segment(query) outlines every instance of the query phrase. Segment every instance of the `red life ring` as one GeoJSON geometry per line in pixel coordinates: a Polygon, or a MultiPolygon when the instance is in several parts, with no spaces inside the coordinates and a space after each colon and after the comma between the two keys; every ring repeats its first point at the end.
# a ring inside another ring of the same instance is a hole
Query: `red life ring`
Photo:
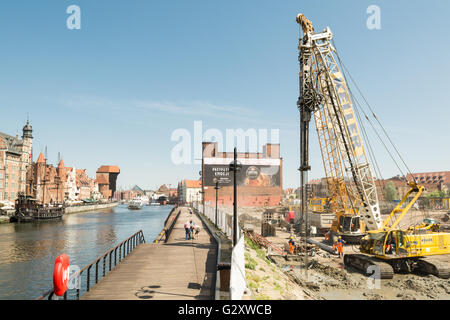
{"type": "Polygon", "coordinates": [[[66,291],[67,291],[68,287],[69,280],[70,274],[70,268],[69,259],[66,254],[62,254],[56,258],[55,263],[53,277],[53,290],[55,295],[59,296],[63,296],[66,291]]]}

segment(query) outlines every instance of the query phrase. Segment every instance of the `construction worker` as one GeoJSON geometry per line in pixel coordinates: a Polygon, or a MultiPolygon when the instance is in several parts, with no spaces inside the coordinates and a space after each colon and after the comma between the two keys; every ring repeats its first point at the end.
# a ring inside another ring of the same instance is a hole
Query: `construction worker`
{"type": "Polygon", "coordinates": [[[324,237],[325,241],[329,241],[330,239],[330,231],[329,231],[325,233],[324,237]]]}
{"type": "Polygon", "coordinates": [[[294,240],[293,236],[290,236],[290,239],[288,243],[289,245],[289,252],[290,254],[294,254],[295,243],[294,240]]]}
{"type": "Polygon", "coordinates": [[[334,250],[338,252],[340,258],[343,257],[343,246],[345,242],[342,238],[343,237],[339,236],[335,243],[333,245],[333,250],[334,250]]]}

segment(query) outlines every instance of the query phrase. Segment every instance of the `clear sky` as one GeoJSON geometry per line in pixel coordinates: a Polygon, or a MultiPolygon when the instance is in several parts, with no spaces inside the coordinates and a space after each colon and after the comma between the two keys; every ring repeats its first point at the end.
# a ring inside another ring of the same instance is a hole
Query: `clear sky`
{"type": "MultiPolygon", "coordinates": [[[[240,0],[215,1],[209,0],[129,0],[57,0],[5,0],[0,3],[0,131],[19,136],[28,112],[34,131],[34,160],[47,145],[49,162],[55,163],[60,151],[67,166],[86,168],[92,177],[101,164],[117,164],[121,169],[118,183],[125,188],[137,184],[144,188],[155,188],[164,183],[174,186],[180,179],[199,179],[200,165],[173,165],[170,154],[176,142],[171,141],[172,131],[183,127],[193,134],[194,120],[202,121],[203,129],[216,128],[225,134],[225,129],[279,129],[282,156],[284,160],[283,187],[298,187],[299,145],[297,98],[298,94],[298,76],[297,45],[299,29],[294,17],[301,11],[312,21],[317,31],[331,27],[341,56],[413,171],[419,172],[449,170],[450,151],[448,147],[450,114],[447,95],[450,91],[449,28],[450,1],[428,1],[332,0],[298,1],[240,0]],[[66,27],[67,7],[74,4],[81,8],[81,30],[70,30],[66,27]],[[369,30],[366,25],[368,6],[374,4],[381,8],[381,30],[369,30]]],[[[311,147],[312,179],[323,176],[322,163],[313,125],[311,147]]],[[[374,144],[384,178],[398,174],[396,167],[380,146],[374,144]]]]}

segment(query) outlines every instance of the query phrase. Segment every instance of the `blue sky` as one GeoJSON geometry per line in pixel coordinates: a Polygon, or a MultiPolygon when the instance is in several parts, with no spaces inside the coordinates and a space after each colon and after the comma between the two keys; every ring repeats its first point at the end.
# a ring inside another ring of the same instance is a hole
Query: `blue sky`
{"type": "MultiPolygon", "coordinates": [[[[319,31],[328,26],[332,29],[340,55],[400,150],[412,170],[417,172],[448,170],[450,151],[446,146],[449,136],[448,125],[450,117],[447,94],[450,88],[449,42],[448,38],[450,1],[373,1],[356,0],[276,1],[260,0],[122,1],[84,0],[32,1],[17,0],[0,2],[1,71],[0,76],[1,132],[20,135],[28,112],[34,129],[34,157],[47,146],[49,162],[55,163],[60,151],[67,166],[87,169],[92,177],[101,164],[114,164],[122,168],[118,183],[125,188],[137,184],[144,188],[154,188],[164,183],[174,185],[181,179],[197,179],[200,168],[196,165],[174,165],[171,161],[171,151],[176,143],[170,140],[173,130],[184,128],[193,133],[194,120],[202,120],[204,129],[217,128],[225,134],[225,129],[279,129],[284,168],[283,177],[284,187],[298,186],[299,146],[297,99],[298,95],[298,76],[297,45],[299,29],[294,19],[299,11],[305,14],[319,31]],[[73,3],[81,7],[81,30],[68,30],[66,8],[73,3]],[[381,7],[381,30],[368,30],[366,8],[373,3],[381,7]]],[[[313,125],[311,147],[312,178],[323,176],[322,163],[313,125]]],[[[373,143],[385,178],[398,174],[396,167],[379,144],[373,143]]]]}

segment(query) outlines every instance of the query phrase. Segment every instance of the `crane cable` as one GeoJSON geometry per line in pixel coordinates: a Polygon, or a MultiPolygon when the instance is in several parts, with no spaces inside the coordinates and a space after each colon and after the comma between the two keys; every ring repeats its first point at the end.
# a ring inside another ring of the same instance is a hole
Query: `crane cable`
{"type": "MultiPolygon", "coordinates": [[[[337,48],[335,44],[334,39],[332,39],[332,41],[333,45],[336,50],[335,52],[340,64],[341,64],[343,68],[342,71],[346,71],[349,76],[350,79],[363,99],[365,103],[369,109],[375,119],[392,146],[395,151],[405,167],[410,175],[411,175],[412,179],[416,182],[416,179],[409,168],[398,150],[387,132],[377,117],[375,113],[353,78],[345,65],[342,61],[337,51],[337,48]]],[[[366,113],[363,111],[364,114],[366,118],[369,122],[370,123],[369,119],[366,113]]],[[[399,171],[404,175],[406,180],[408,180],[401,170],[399,171]]],[[[400,169],[399,167],[396,162],[397,167],[400,169]]],[[[371,123],[372,127],[374,126],[371,123]]],[[[383,141],[383,145],[385,145],[384,143],[383,141]]]]}

